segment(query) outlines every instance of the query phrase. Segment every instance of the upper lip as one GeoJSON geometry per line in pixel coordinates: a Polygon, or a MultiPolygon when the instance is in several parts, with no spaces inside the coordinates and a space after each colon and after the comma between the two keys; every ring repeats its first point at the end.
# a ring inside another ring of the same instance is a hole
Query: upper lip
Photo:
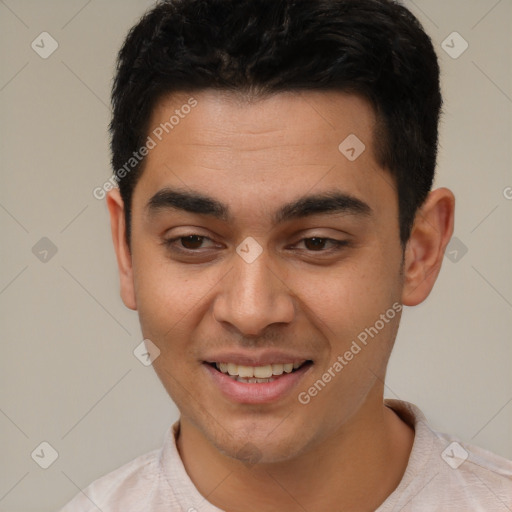
{"type": "Polygon", "coordinates": [[[300,362],[311,360],[309,356],[303,354],[276,350],[268,350],[256,353],[252,353],[239,351],[222,351],[208,356],[203,360],[208,363],[231,363],[244,366],[264,366],[272,364],[280,364],[300,362]]]}

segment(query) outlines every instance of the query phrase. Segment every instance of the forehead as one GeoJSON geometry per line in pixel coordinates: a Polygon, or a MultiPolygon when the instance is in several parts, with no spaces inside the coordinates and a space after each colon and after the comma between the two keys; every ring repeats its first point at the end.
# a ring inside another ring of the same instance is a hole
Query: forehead
{"type": "Polygon", "coordinates": [[[214,197],[236,208],[251,205],[253,212],[263,213],[269,203],[278,204],[293,200],[306,193],[321,193],[335,188],[370,202],[378,196],[385,200],[394,199],[394,188],[390,175],[378,166],[374,154],[374,129],[376,120],[373,109],[368,102],[359,96],[336,92],[309,92],[283,93],[252,100],[228,92],[207,90],[192,94],[183,93],[166,96],[154,109],[147,134],[157,143],[147,156],[138,194],[147,198],[166,186],[188,187],[214,197]],[[155,134],[161,134],[161,141],[155,134]]]}
{"type": "Polygon", "coordinates": [[[186,106],[193,98],[198,104],[186,115],[181,114],[179,121],[168,134],[173,136],[165,137],[165,145],[169,147],[184,144],[231,148],[235,150],[268,148],[269,145],[292,146],[297,143],[303,146],[320,145],[337,148],[341,136],[352,133],[365,140],[368,149],[372,150],[373,144],[372,137],[376,120],[373,109],[367,100],[357,95],[331,91],[285,92],[254,98],[224,91],[206,90],[196,94],[179,93],[164,97],[156,106],[151,116],[150,127],[157,127],[168,120],[171,114],[190,110],[186,106]]]}

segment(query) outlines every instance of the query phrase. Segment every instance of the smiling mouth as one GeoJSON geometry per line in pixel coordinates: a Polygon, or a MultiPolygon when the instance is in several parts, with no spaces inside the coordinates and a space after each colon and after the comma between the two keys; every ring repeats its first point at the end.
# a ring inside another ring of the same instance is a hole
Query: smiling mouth
{"type": "Polygon", "coordinates": [[[278,363],[261,366],[248,366],[231,363],[218,362],[214,363],[207,363],[218,371],[239,382],[246,383],[268,383],[278,379],[287,374],[290,374],[302,368],[313,364],[312,360],[305,360],[292,363],[278,363]]]}

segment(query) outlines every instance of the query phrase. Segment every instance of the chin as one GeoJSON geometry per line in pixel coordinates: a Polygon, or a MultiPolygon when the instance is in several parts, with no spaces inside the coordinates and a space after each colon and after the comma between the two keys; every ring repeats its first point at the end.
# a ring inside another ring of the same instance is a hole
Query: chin
{"type": "Polygon", "coordinates": [[[224,436],[220,439],[212,440],[212,442],[220,452],[229,457],[239,461],[249,467],[258,464],[272,464],[287,461],[295,458],[307,448],[301,444],[301,440],[291,433],[289,436],[282,432],[278,435],[270,429],[259,434],[253,430],[247,434],[241,434],[242,431],[238,430],[237,433],[229,437],[224,436]]]}

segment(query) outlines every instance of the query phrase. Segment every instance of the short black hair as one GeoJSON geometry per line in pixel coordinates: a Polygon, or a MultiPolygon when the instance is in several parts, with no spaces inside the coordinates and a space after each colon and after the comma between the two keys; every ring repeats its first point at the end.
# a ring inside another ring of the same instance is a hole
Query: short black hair
{"type": "Polygon", "coordinates": [[[132,159],[133,154],[146,143],[149,131],[149,120],[159,100],[173,92],[192,92],[208,89],[231,91],[258,97],[286,91],[338,91],[360,94],[370,102],[377,116],[374,147],[378,163],[389,171],[394,180],[398,197],[400,237],[403,247],[407,242],[416,213],[431,189],[435,171],[438,139],[438,125],[442,101],[439,82],[439,65],[431,40],[413,14],[398,2],[391,0],[163,0],[148,11],[130,31],[119,53],[112,91],[113,116],[110,124],[112,164],[124,203],[128,245],[130,246],[131,202],[134,188],[143,171],[145,158],[132,159]],[[128,173],[126,162],[134,163],[128,173]]]}

